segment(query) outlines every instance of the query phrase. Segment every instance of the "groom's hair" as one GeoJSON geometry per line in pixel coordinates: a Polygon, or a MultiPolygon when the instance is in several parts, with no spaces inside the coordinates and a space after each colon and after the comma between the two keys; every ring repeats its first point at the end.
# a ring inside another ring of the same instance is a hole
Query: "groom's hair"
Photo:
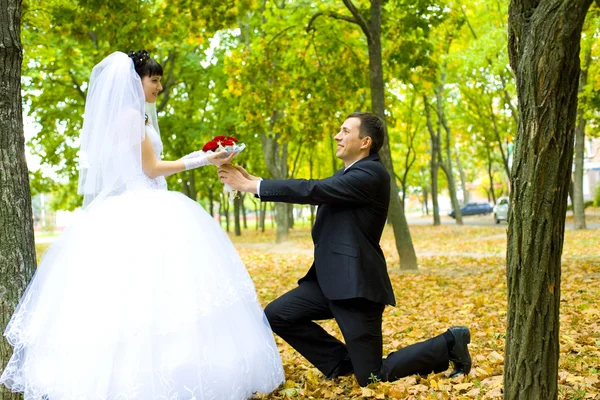
{"type": "Polygon", "coordinates": [[[357,118],[361,121],[359,129],[359,136],[361,139],[367,136],[371,137],[372,144],[370,148],[370,154],[377,153],[383,145],[385,134],[385,126],[383,121],[377,116],[371,113],[365,112],[355,112],[347,116],[347,118],[357,118]]]}

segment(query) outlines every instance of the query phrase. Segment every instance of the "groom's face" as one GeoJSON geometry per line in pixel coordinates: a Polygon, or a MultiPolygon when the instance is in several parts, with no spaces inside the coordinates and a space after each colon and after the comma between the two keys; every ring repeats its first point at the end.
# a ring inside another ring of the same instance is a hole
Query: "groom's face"
{"type": "Polygon", "coordinates": [[[336,157],[337,157],[344,161],[353,162],[357,160],[365,146],[365,140],[359,137],[360,131],[360,124],[361,122],[359,118],[348,118],[343,123],[338,134],[333,138],[337,141],[336,157]]]}

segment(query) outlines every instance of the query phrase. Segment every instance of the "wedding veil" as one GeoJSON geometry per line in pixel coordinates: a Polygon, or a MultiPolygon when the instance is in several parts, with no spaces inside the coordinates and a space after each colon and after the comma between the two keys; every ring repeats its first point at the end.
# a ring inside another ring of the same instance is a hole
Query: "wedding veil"
{"type": "Polygon", "coordinates": [[[85,107],[84,119],[79,156],[80,170],[78,193],[84,195],[84,207],[107,196],[121,193],[135,183],[135,177],[142,173],[141,144],[145,136],[144,116],[145,112],[145,97],[140,77],[135,71],[133,61],[125,53],[115,52],[104,59],[92,69],[85,107]]]}

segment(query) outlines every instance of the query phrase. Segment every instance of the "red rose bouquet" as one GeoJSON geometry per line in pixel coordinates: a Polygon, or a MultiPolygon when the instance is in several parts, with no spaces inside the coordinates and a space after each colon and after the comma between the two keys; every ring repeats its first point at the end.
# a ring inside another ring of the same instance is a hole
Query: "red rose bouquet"
{"type": "MultiPolygon", "coordinates": [[[[234,153],[238,153],[245,149],[245,144],[238,144],[238,139],[232,136],[216,136],[204,145],[202,149],[205,153],[212,152],[219,152],[224,151],[228,154],[234,153]]],[[[230,200],[237,196],[237,191],[225,184],[224,187],[225,191],[230,192],[230,200]]]]}
{"type": "Polygon", "coordinates": [[[219,152],[224,150],[229,154],[232,152],[240,153],[245,147],[245,144],[238,144],[238,139],[232,136],[217,136],[213,138],[213,139],[206,143],[202,149],[205,152],[219,152]]]}

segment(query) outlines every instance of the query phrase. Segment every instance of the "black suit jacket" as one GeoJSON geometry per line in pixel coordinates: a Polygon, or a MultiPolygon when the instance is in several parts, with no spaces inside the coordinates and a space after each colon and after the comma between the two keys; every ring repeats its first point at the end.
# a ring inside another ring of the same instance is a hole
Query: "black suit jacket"
{"type": "Polygon", "coordinates": [[[390,197],[390,177],[376,153],[358,161],[347,169],[338,171],[331,177],[320,180],[262,180],[260,187],[260,198],[264,201],[319,205],[316,220],[312,232],[314,247],[314,262],[304,279],[317,279],[325,296],[331,300],[363,298],[379,303],[395,305],[395,300],[388,273],[385,259],[379,244],[387,216],[390,197]]]}

